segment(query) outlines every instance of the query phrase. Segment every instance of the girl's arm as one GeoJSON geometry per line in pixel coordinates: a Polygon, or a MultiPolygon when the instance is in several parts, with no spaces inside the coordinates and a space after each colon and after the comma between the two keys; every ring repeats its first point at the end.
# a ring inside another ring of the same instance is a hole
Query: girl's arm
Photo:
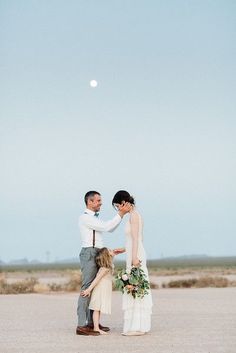
{"type": "Polygon", "coordinates": [[[140,265],[140,261],[137,256],[138,250],[138,246],[139,228],[139,218],[137,212],[132,212],[130,218],[131,233],[132,239],[132,265],[137,267],[138,266],[140,265]]]}
{"type": "Polygon", "coordinates": [[[125,252],[127,250],[124,248],[116,248],[112,250],[114,255],[117,255],[125,252]]]}
{"type": "Polygon", "coordinates": [[[109,269],[104,267],[101,267],[98,272],[95,278],[87,289],[82,291],[81,294],[81,296],[85,297],[86,296],[90,296],[92,289],[97,285],[104,275],[106,275],[109,271],[109,269]]]}

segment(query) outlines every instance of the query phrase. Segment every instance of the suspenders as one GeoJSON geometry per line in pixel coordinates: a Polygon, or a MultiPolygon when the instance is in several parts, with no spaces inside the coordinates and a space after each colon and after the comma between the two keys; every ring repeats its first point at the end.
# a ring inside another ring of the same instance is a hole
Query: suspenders
{"type": "Polygon", "coordinates": [[[93,230],[93,249],[95,246],[95,230],[93,230]]]}
{"type": "MultiPolygon", "coordinates": [[[[94,249],[95,245],[95,230],[93,230],[93,246],[92,246],[94,249]]],[[[83,213],[87,214],[89,213],[85,212],[83,213]]]]}

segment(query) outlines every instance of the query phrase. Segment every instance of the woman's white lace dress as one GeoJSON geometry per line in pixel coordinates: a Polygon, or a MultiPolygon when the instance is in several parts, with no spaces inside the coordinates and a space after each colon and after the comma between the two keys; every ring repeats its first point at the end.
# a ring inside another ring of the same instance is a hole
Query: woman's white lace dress
{"type": "MultiPolygon", "coordinates": [[[[142,298],[133,298],[131,294],[124,293],[122,300],[122,307],[124,311],[124,322],[123,331],[124,333],[131,332],[135,331],[146,332],[150,331],[151,325],[152,301],[151,290],[149,293],[142,298]]],[[[143,246],[143,235],[142,237],[143,224],[142,219],[139,213],[137,212],[139,220],[138,248],[138,252],[137,256],[140,261],[141,259],[141,269],[144,271],[148,279],[148,271],[146,265],[146,255],[145,250],[143,246]]],[[[130,221],[128,221],[125,227],[126,243],[126,270],[130,271],[132,264],[132,239],[130,225],[130,221]]]]}

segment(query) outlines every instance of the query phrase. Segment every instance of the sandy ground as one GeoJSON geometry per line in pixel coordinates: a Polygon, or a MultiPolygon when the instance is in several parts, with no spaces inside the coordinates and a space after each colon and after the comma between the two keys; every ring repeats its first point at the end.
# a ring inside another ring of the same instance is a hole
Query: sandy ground
{"type": "Polygon", "coordinates": [[[75,336],[77,294],[50,294],[0,295],[0,353],[90,353],[94,352],[115,353],[133,352],[140,353],[236,353],[236,288],[205,288],[203,289],[171,289],[153,290],[153,302],[152,330],[148,335],[137,337],[121,337],[122,325],[121,296],[120,292],[113,292],[113,312],[111,316],[104,316],[102,323],[111,326],[111,332],[108,336],[75,336]]]}

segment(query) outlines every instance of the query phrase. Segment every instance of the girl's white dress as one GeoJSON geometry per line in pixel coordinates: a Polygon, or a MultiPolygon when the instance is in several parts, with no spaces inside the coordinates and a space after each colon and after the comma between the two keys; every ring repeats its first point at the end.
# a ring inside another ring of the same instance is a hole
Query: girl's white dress
{"type": "MultiPolygon", "coordinates": [[[[124,333],[131,332],[135,331],[146,332],[150,331],[151,325],[152,301],[151,291],[149,289],[149,293],[142,298],[133,298],[131,294],[124,293],[122,297],[122,306],[124,313],[124,320],[123,331],[124,333]]],[[[139,213],[137,213],[139,218],[138,250],[138,254],[137,255],[138,259],[142,261],[140,267],[145,273],[148,279],[148,272],[146,264],[146,255],[145,250],[143,246],[143,237],[142,233],[143,229],[143,224],[142,219],[139,213]]],[[[130,272],[132,265],[132,239],[130,225],[130,221],[128,221],[125,227],[126,241],[126,270],[130,272]]]]}
{"type": "MultiPolygon", "coordinates": [[[[112,289],[112,278],[113,280],[112,272],[110,269],[109,272],[101,278],[101,279],[98,283],[94,288],[91,295],[91,301],[90,299],[89,309],[94,310],[100,311],[102,313],[107,314],[111,314],[111,309],[112,289]]],[[[102,267],[98,270],[100,271],[103,269],[102,267]]]]}

